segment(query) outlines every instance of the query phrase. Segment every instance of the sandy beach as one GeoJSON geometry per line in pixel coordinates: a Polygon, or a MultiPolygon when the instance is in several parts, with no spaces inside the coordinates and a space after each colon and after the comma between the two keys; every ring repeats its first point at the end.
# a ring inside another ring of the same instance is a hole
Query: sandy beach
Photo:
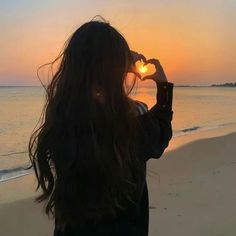
{"type": "MultiPolygon", "coordinates": [[[[172,139],[162,158],[158,160],[152,159],[148,162],[148,179],[147,177],[149,192],[150,216],[149,235],[152,236],[224,236],[236,236],[236,189],[233,182],[236,178],[236,162],[235,155],[236,133],[236,126],[230,126],[213,130],[203,131],[172,139]]],[[[35,193],[36,183],[35,177],[33,174],[0,183],[0,235],[9,236],[52,236],[53,228],[53,221],[48,219],[42,212],[42,206],[33,202],[33,197],[37,194],[35,193]]]]}

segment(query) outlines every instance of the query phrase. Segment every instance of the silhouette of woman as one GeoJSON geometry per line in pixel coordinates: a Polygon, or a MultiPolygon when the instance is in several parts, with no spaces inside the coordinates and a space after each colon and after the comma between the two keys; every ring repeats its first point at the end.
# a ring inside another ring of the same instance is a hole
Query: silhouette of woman
{"type": "Polygon", "coordinates": [[[148,194],[146,179],[146,162],[151,158],[160,158],[172,137],[172,128],[171,123],[173,114],[172,103],[173,83],[168,82],[160,62],[156,59],[146,60],[145,56],[130,50],[128,45],[121,33],[105,21],[91,20],[78,28],[67,41],[63,52],[55,61],[61,59],[59,66],[50,83],[46,88],[46,102],[43,109],[43,114],[40,127],[31,134],[28,147],[30,160],[34,169],[38,184],[36,190],[41,189],[42,193],[36,198],[36,202],[46,202],[45,213],[49,216],[53,216],[55,220],[54,236],[99,236],[148,236],[149,211],[148,194]],[[131,99],[129,94],[136,82],[136,78],[141,78],[135,67],[135,62],[141,59],[156,66],[156,73],[146,77],[142,80],[151,79],[157,84],[156,103],[150,110],[144,102],[131,99]],[[124,86],[128,72],[134,72],[135,78],[130,90],[126,91],[124,86]]]}

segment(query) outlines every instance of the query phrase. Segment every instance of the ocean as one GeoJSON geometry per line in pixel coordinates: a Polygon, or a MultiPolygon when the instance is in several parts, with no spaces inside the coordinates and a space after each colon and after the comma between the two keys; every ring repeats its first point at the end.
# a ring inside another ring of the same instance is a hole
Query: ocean
{"type": "MultiPolygon", "coordinates": [[[[29,138],[39,119],[45,100],[45,90],[41,87],[12,87],[0,87],[0,182],[31,173],[33,169],[25,170],[23,169],[30,165],[27,149],[29,138]]],[[[173,132],[173,138],[182,135],[187,135],[191,133],[209,129],[216,129],[223,126],[228,126],[236,124],[236,88],[216,87],[174,87],[173,96],[173,111],[174,111],[172,124],[173,132]]],[[[146,88],[140,87],[136,89],[134,88],[130,96],[135,99],[140,100],[146,103],[150,109],[156,103],[156,88],[146,88]]]]}

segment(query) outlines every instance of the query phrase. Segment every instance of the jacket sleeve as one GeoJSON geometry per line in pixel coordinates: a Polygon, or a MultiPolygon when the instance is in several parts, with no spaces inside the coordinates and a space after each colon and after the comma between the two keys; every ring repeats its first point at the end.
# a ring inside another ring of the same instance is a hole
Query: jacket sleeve
{"type": "Polygon", "coordinates": [[[156,96],[156,104],[150,109],[143,113],[138,116],[141,128],[139,135],[139,139],[140,141],[139,146],[140,154],[147,162],[151,158],[157,159],[161,157],[165,149],[167,148],[172,137],[172,124],[171,124],[173,116],[172,104],[173,94],[173,90],[174,84],[169,82],[156,82],[157,89],[156,96]]]}

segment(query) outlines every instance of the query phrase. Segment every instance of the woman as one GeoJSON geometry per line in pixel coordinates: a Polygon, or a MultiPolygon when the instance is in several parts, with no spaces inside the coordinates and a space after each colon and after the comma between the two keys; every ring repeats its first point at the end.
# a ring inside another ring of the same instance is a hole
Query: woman
{"type": "Polygon", "coordinates": [[[29,143],[29,154],[38,182],[37,190],[41,187],[42,193],[36,198],[37,202],[45,201],[46,205],[45,211],[49,217],[51,213],[55,218],[54,236],[70,236],[74,235],[83,236],[93,235],[114,236],[148,236],[148,221],[149,213],[146,177],[146,162],[151,158],[160,158],[172,137],[172,131],[171,122],[173,113],[172,108],[172,97],[173,83],[168,82],[162,67],[157,59],[148,60],[142,55],[130,50],[126,41],[122,35],[107,22],[93,20],[84,24],[75,31],[69,39],[61,56],[61,61],[57,70],[46,90],[46,102],[43,110],[42,125],[31,135],[29,143]],[[144,102],[133,100],[128,96],[136,81],[136,77],[141,78],[135,67],[135,62],[142,59],[147,63],[155,64],[156,73],[141,80],[150,79],[156,82],[158,91],[156,95],[157,103],[149,110],[144,102]],[[136,75],[133,84],[128,92],[126,84],[127,76],[131,71],[136,75]]]}

